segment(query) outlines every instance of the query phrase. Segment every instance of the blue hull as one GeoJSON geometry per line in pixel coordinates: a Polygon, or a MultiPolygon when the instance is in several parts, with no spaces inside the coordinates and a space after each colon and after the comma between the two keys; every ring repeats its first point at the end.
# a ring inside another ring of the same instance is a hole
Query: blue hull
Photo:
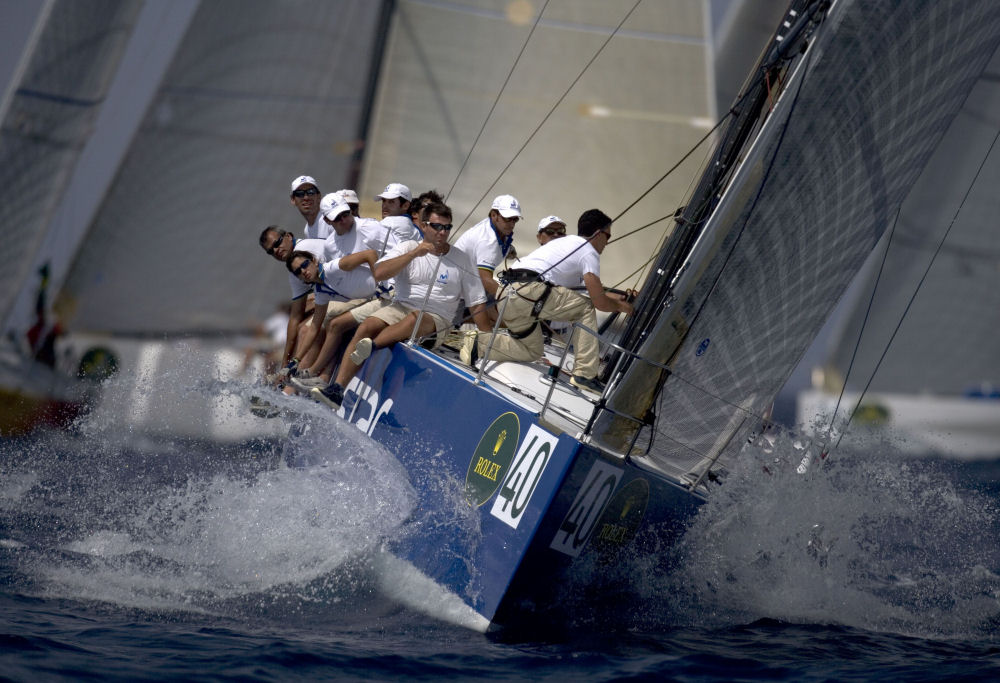
{"type": "Polygon", "coordinates": [[[678,535],[701,500],[676,484],[616,457],[611,457],[565,434],[557,436],[539,424],[538,416],[487,385],[476,384],[470,371],[424,350],[401,344],[376,352],[348,388],[339,414],[388,448],[406,468],[419,498],[407,531],[391,550],[458,596],[485,619],[496,625],[509,625],[550,612],[556,614],[574,600],[579,587],[572,576],[583,575],[587,584],[616,580],[614,560],[624,553],[661,552],[664,544],[678,535]]]}

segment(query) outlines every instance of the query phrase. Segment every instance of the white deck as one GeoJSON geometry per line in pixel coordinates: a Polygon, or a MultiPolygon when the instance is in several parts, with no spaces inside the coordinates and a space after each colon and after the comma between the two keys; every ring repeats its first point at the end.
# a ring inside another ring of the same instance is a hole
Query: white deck
{"type": "MultiPolygon", "coordinates": [[[[599,400],[598,395],[581,391],[569,383],[570,376],[565,369],[560,373],[553,391],[553,379],[549,374],[558,365],[563,353],[563,345],[546,345],[546,354],[544,360],[530,363],[506,362],[488,362],[481,378],[482,382],[529,411],[540,414],[540,421],[557,433],[565,433],[575,438],[580,438],[599,400]]],[[[483,361],[473,368],[463,364],[454,350],[445,345],[436,349],[435,354],[477,376],[483,361]]],[[[572,353],[566,357],[565,366],[572,369],[572,353]]]]}

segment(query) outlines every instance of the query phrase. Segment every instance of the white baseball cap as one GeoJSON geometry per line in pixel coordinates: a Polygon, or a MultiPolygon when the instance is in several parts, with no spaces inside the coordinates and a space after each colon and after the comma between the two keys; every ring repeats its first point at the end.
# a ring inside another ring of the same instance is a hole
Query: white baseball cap
{"type": "Polygon", "coordinates": [[[297,177],[292,181],[291,186],[291,191],[293,192],[297,189],[303,185],[310,184],[318,189],[318,185],[313,177],[306,175],[302,175],[297,177]]]}
{"type": "Polygon", "coordinates": [[[539,222],[537,231],[540,232],[551,224],[556,223],[561,224],[565,228],[567,224],[559,216],[551,215],[544,218],[539,222]]]}
{"type": "Polygon", "coordinates": [[[516,216],[521,218],[521,208],[516,198],[510,195],[501,195],[496,197],[493,201],[491,208],[496,210],[505,218],[510,218],[516,216]]]}
{"type": "Polygon", "coordinates": [[[357,194],[354,190],[350,189],[343,189],[335,193],[340,196],[343,201],[349,204],[360,204],[359,199],[357,194]]]}
{"type": "Polygon", "coordinates": [[[331,221],[344,212],[351,212],[350,205],[343,201],[339,193],[329,193],[322,198],[320,205],[320,213],[327,219],[331,221]]]}
{"type": "Polygon", "coordinates": [[[382,192],[381,194],[375,196],[374,200],[379,200],[390,199],[400,197],[407,201],[411,201],[412,197],[410,189],[405,185],[397,183],[390,183],[382,192]]]}

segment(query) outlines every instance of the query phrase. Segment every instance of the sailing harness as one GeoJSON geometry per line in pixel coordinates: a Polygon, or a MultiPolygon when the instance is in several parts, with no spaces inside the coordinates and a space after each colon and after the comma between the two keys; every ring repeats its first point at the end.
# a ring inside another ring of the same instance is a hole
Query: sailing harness
{"type": "Polygon", "coordinates": [[[520,292],[525,287],[513,288],[513,293],[525,300],[533,303],[531,314],[534,320],[530,326],[524,330],[517,332],[508,328],[508,334],[513,338],[518,340],[523,339],[532,334],[539,325],[541,312],[555,284],[543,279],[539,272],[527,269],[512,268],[498,274],[498,278],[503,286],[501,291],[514,284],[520,284],[525,285],[538,282],[544,285],[544,289],[538,297],[533,299],[520,292]]]}

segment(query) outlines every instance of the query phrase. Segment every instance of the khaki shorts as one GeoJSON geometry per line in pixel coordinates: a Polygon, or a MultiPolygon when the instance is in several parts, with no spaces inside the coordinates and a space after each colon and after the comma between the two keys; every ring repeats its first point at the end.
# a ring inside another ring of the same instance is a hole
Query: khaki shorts
{"type": "Polygon", "coordinates": [[[376,298],[350,310],[351,315],[357,323],[361,323],[366,319],[382,308],[389,305],[386,301],[376,298]]]}
{"type": "Polygon", "coordinates": [[[324,320],[324,325],[328,324],[332,319],[346,312],[357,308],[371,301],[368,299],[356,299],[347,301],[332,301],[328,303],[326,314],[324,320]]]}
{"type": "MultiPolygon", "coordinates": [[[[408,315],[416,311],[398,303],[392,303],[384,306],[371,315],[391,325],[401,322],[408,315]]],[[[428,311],[424,311],[424,318],[428,317],[434,322],[436,333],[433,346],[437,346],[444,337],[441,333],[451,327],[451,322],[439,315],[428,311]]]]}

